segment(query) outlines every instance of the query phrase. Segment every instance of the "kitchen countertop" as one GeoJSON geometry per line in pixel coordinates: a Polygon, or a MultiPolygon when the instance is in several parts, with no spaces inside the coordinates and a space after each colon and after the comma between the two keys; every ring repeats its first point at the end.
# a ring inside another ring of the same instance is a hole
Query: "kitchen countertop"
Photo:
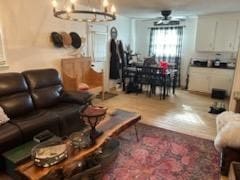
{"type": "Polygon", "coordinates": [[[235,67],[205,67],[193,65],[190,65],[190,67],[203,68],[207,68],[220,69],[226,69],[235,70],[235,67]]]}

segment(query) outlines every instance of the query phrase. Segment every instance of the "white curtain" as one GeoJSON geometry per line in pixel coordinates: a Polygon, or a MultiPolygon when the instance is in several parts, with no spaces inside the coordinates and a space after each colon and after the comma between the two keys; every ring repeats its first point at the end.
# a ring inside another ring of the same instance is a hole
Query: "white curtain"
{"type": "Polygon", "coordinates": [[[160,60],[164,60],[170,63],[173,68],[178,70],[177,75],[177,85],[180,85],[180,81],[181,63],[181,57],[182,43],[183,31],[183,27],[162,27],[160,28],[151,28],[150,39],[149,56],[155,56],[160,62],[160,60]]]}
{"type": "Polygon", "coordinates": [[[167,28],[169,29],[160,29],[154,30],[152,31],[151,48],[151,55],[154,55],[158,57],[176,57],[178,52],[177,48],[178,44],[178,29],[172,28],[173,29],[167,28]]]}

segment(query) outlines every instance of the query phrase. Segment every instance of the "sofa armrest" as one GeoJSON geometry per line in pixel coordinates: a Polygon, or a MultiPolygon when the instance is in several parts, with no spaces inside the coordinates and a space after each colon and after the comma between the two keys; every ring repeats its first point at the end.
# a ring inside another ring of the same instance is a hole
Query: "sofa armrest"
{"type": "Polygon", "coordinates": [[[62,98],[62,102],[70,103],[74,103],[82,105],[89,104],[87,103],[91,104],[91,102],[94,97],[94,95],[90,93],[86,92],[81,92],[71,91],[67,91],[69,92],[64,92],[62,98]]]}

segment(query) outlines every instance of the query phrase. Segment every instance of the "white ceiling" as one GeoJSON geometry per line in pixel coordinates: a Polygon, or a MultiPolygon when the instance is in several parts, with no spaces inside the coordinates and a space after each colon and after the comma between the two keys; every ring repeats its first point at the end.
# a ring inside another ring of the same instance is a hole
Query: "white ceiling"
{"type": "Polygon", "coordinates": [[[118,13],[121,15],[124,15],[129,17],[138,18],[150,18],[162,16],[160,14],[161,9],[162,10],[169,10],[167,9],[173,10],[173,15],[178,16],[192,16],[210,14],[214,13],[233,12],[239,12],[240,10],[240,0],[108,0],[116,4],[118,13]]]}

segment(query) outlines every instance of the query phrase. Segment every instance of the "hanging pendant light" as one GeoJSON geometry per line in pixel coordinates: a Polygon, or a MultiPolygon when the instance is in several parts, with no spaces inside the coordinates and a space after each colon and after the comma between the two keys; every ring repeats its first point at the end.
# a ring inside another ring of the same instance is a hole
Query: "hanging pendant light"
{"type": "Polygon", "coordinates": [[[97,9],[93,7],[93,8],[90,7],[90,3],[88,0],[88,8],[86,9],[77,9],[76,5],[77,1],[78,0],[52,0],[53,11],[53,15],[57,18],[64,20],[68,20],[82,22],[101,22],[112,21],[116,20],[116,8],[114,4],[110,4],[108,0],[103,0],[102,5],[100,2],[101,6],[99,11],[97,9]],[[64,1],[65,8],[60,8],[59,2],[64,1]]]}

